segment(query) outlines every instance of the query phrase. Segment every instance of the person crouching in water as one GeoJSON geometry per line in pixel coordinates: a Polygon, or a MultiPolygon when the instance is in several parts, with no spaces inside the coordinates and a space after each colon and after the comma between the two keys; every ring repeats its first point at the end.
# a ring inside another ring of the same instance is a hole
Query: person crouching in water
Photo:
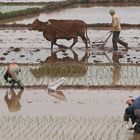
{"type": "Polygon", "coordinates": [[[120,39],[119,37],[121,30],[121,26],[119,18],[116,14],[114,10],[110,10],[109,12],[112,17],[112,27],[111,32],[113,32],[112,42],[113,44],[113,48],[115,51],[119,49],[118,48],[117,43],[118,43],[124,46],[127,51],[129,47],[128,48],[128,43],[125,42],[120,39]]]}
{"type": "Polygon", "coordinates": [[[19,65],[15,64],[9,64],[5,74],[4,73],[4,78],[6,81],[7,82],[11,84],[10,87],[12,89],[13,89],[16,83],[17,83],[17,85],[21,88],[19,89],[24,89],[24,85],[23,84],[19,78],[18,75],[20,71],[21,73],[21,69],[19,65]],[[10,81],[9,79],[10,77],[10,81]]]}
{"type": "Polygon", "coordinates": [[[132,127],[129,128],[129,130],[133,130],[136,124],[136,123],[140,122],[140,95],[139,97],[135,99],[131,98],[126,101],[128,102],[126,102],[128,106],[125,110],[124,117],[124,121],[126,121],[127,125],[130,117],[132,123],[132,127]]]}

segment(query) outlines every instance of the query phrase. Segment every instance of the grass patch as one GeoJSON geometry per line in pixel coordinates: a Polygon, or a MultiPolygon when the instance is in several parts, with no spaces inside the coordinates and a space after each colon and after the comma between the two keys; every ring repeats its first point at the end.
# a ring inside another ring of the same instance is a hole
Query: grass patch
{"type": "Polygon", "coordinates": [[[5,19],[12,18],[20,16],[24,16],[28,14],[32,14],[37,13],[39,12],[40,8],[27,8],[27,9],[15,11],[9,12],[4,13],[0,12],[0,19],[5,19]]]}

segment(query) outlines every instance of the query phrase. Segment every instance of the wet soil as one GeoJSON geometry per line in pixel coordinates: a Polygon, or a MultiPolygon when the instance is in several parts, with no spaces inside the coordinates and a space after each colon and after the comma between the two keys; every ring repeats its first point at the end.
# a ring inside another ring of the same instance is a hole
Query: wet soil
{"type": "MultiPolygon", "coordinates": [[[[132,29],[122,30],[120,37],[120,38],[128,43],[130,48],[127,52],[124,47],[120,45],[118,45],[118,52],[113,52],[112,43],[110,38],[102,49],[102,44],[95,44],[92,46],[89,45],[89,49],[85,52],[85,46],[81,39],[79,37],[78,42],[75,46],[74,45],[73,50],[72,50],[65,48],[59,48],[55,46],[54,45],[53,54],[51,54],[50,46],[50,42],[44,39],[42,34],[41,32],[29,31],[27,29],[11,28],[13,29],[5,28],[1,30],[0,31],[0,43],[0,52],[1,56],[0,63],[9,63],[13,62],[20,63],[27,63],[25,64],[34,63],[39,63],[46,60],[51,57],[52,59],[54,56],[54,54],[57,55],[57,59],[62,58],[69,57],[73,59],[74,59],[74,55],[77,54],[79,60],[83,58],[84,56],[88,58],[87,59],[86,63],[113,63],[113,61],[116,61],[116,63],[120,63],[135,64],[140,63],[140,46],[139,42],[140,40],[139,36],[140,32],[139,29],[132,29]],[[105,52],[106,54],[103,53],[105,52]]],[[[88,31],[88,35],[91,41],[92,42],[101,41],[105,41],[105,40],[109,34],[108,35],[108,30],[95,30],[91,27],[88,31]]],[[[64,44],[62,45],[67,47],[71,46],[72,40],[68,41],[64,40],[58,40],[59,45],[60,44],[64,44]]]]}

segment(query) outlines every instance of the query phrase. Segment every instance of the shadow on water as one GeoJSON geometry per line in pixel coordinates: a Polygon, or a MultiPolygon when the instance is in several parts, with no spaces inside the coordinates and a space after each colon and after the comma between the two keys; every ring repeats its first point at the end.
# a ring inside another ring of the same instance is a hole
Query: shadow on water
{"type": "Polygon", "coordinates": [[[38,68],[32,69],[30,70],[33,75],[37,78],[43,77],[45,75],[52,77],[59,76],[67,77],[71,77],[82,76],[86,74],[88,68],[86,64],[88,57],[88,53],[85,49],[85,53],[83,57],[79,61],[78,55],[74,50],[70,49],[67,49],[72,52],[73,56],[74,57],[70,57],[68,53],[67,54],[66,49],[59,49],[59,50],[51,52],[51,55],[47,57],[45,61],[40,64],[42,65],[38,68]],[[59,52],[64,53],[62,54],[66,57],[58,58],[57,53],[61,53],[59,52]]]}
{"type": "Polygon", "coordinates": [[[4,99],[10,112],[18,112],[21,108],[20,100],[23,93],[24,89],[22,89],[18,92],[16,93],[14,89],[9,89],[11,90],[7,91],[6,92],[4,99]]]}

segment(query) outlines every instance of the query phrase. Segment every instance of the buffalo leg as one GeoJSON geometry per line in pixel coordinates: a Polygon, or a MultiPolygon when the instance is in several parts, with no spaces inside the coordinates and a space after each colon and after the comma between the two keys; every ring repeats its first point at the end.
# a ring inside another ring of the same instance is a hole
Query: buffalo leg
{"type": "Polygon", "coordinates": [[[87,40],[85,36],[80,36],[84,42],[86,46],[87,49],[88,45],[87,40]]]}
{"type": "Polygon", "coordinates": [[[57,45],[58,47],[58,44],[56,44],[57,39],[56,41],[56,39],[52,39],[51,42],[51,50],[53,50],[53,45],[57,45]]]}
{"type": "Polygon", "coordinates": [[[76,36],[73,40],[73,42],[71,46],[70,45],[70,50],[77,42],[77,38],[76,36]]]}
{"type": "Polygon", "coordinates": [[[51,50],[53,50],[53,47],[54,41],[51,41],[51,50]]]}

